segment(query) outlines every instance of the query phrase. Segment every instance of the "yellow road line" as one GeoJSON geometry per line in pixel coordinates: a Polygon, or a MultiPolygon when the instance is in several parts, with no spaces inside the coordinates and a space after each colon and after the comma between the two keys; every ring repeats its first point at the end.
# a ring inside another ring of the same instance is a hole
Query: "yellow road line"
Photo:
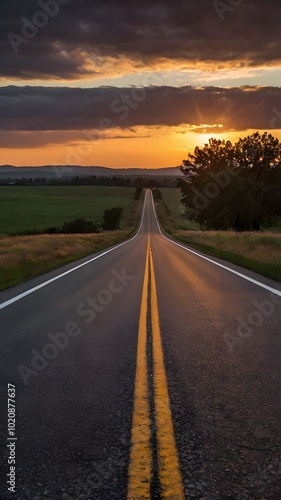
{"type": "Polygon", "coordinates": [[[158,465],[158,473],[161,489],[161,498],[175,500],[184,500],[185,498],[176,445],[174,434],[172,418],[170,407],[168,390],[162,346],[159,320],[156,284],[154,266],[152,252],[150,252],[151,290],[152,341],[153,343],[153,363],[154,371],[153,375],[154,381],[154,397],[156,417],[157,443],[158,465]]]}
{"type": "Polygon", "coordinates": [[[128,491],[127,500],[143,500],[151,498],[152,465],[153,461],[151,446],[151,428],[148,381],[148,371],[146,347],[147,343],[147,322],[148,302],[149,268],[151,275],[151,311],[152,333],[153,367],[154,393],[157,441],[158,474],[161,490],[161,498],[173,500],[185,500],[174,433],[162,347],[154,266],[149,235],[148,240],[140,316],[138,336],[137,364],[135,382],[134,411],[133,416],[129,473],[128,491]]]}
{"type": "Polygon", "coordinates": [[[127,500],[149,499],[151,498],[152,458],[152,452],[150,444],[151,434],[148,381],[148,372],[146,351],[147,337],[147,305],[148,293],[149,271],[149,259],[150,237],[148,240],[144,279],[141,306],[138,336],[137,365],[136,370],[134,408],[132,430],[128,490],[127,500]]]}

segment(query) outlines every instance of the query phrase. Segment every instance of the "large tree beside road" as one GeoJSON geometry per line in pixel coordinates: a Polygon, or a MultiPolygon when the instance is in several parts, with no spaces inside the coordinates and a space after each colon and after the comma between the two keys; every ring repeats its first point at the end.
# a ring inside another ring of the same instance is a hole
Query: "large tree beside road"
{"type": "Polygon", "coordinates": [[[230,141],[224,141],[212,139],[202,148],[196,147],[193,154],[189,154],[188,158],[184,160],[181,169],[185,176],[179,183],[182,194],[182,202],[185,206],[187,219],[198,222],[203,228],[221,230],[233,229],[239,231],[259,230],[263,227],[269,226],[275,223],[281,214],[281,145],[277,139],[265,132],[264,134],[255,133],[242,139],[233,145],[230,141]]]}

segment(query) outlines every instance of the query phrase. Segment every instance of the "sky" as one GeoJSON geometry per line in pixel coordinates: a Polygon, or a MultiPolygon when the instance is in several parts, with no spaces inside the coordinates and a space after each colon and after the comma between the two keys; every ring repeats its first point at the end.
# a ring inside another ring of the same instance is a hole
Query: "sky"
{"type": "Polygon", "coordinates": [[[212,137],[234,141],[256,131],[268,131],[281,140],[281,39],[280,35],[281,3],[277,0],[161,0],[102,0],[11,0],[0,5],[0,164],[25,165],[97,165],[120,168],[138,167],[157,168],[179,165],[196,146],[202,146],[212,137]]]}

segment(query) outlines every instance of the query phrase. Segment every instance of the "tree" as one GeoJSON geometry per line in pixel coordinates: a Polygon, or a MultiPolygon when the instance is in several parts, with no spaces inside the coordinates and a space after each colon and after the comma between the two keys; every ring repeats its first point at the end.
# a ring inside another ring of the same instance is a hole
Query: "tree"
{"type": "Polygon", "coordinates": [[[161,189],[156,188],[152,188],[152,192],[154,200],[162,200],[162,194],[160,190],[161,189]]]}
{"type": "Polygon", "coordinates": [[[105,230],[112,230],[119,229],[120,225],[121,217],[122,217],[123,209],[122,207],[113,207],[113,208],[105,210],[103,217],[103,221],[102,228],[105,230]]]}
{"type": "Polygon", "coordinates": [[[135,198],[136,202],[138,200],[140,200],[143,190],[143,187],[140,185],[136,187],[135,192],[135,198]]]}
{"type": "Polygon", "coordinates": [[[181,167],[182,171],[185,175],[185,179],[179,181],[182,194],[182,201],[186,209],[186,217],[197,222],[203,227],[209,229],[232,229],[240,231],[253,230],[258,230],[263,226],[267,226],[273,224],[281,214],[281,146],[278,140],[266,132],[261,136],[258,132],[241,140],[234,145],[229,141],[223,141],[212,139],[202,148],[196,147],[193,155],[190,154],[181,167]]]}

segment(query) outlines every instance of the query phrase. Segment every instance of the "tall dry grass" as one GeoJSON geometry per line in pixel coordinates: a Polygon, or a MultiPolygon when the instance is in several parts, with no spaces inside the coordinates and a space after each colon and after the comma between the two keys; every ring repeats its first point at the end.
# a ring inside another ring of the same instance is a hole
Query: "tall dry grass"
{"type": "Polygon", "coordinates": [[[206,245],[215,249],[227,252],[231,252],[244,257],[248,257],[259,262],[277,264],[281,265],[281,234],[267,232],[265,233],[258,233],[250,232],[240,233],[229,231],[224,232],[220,231],[178,231],[174,234],[178,237],[183,238],[191,243],[201,245],[206,245]]]}
{"type": "Polygon", "coordinates": [[[19,282],[68,263],[116,244],[129,236],[130,230],[121,230],[102,234],[66,235],[45,235],[4,237],[0,238],[0,289],[6,288],[19,282]]]}

